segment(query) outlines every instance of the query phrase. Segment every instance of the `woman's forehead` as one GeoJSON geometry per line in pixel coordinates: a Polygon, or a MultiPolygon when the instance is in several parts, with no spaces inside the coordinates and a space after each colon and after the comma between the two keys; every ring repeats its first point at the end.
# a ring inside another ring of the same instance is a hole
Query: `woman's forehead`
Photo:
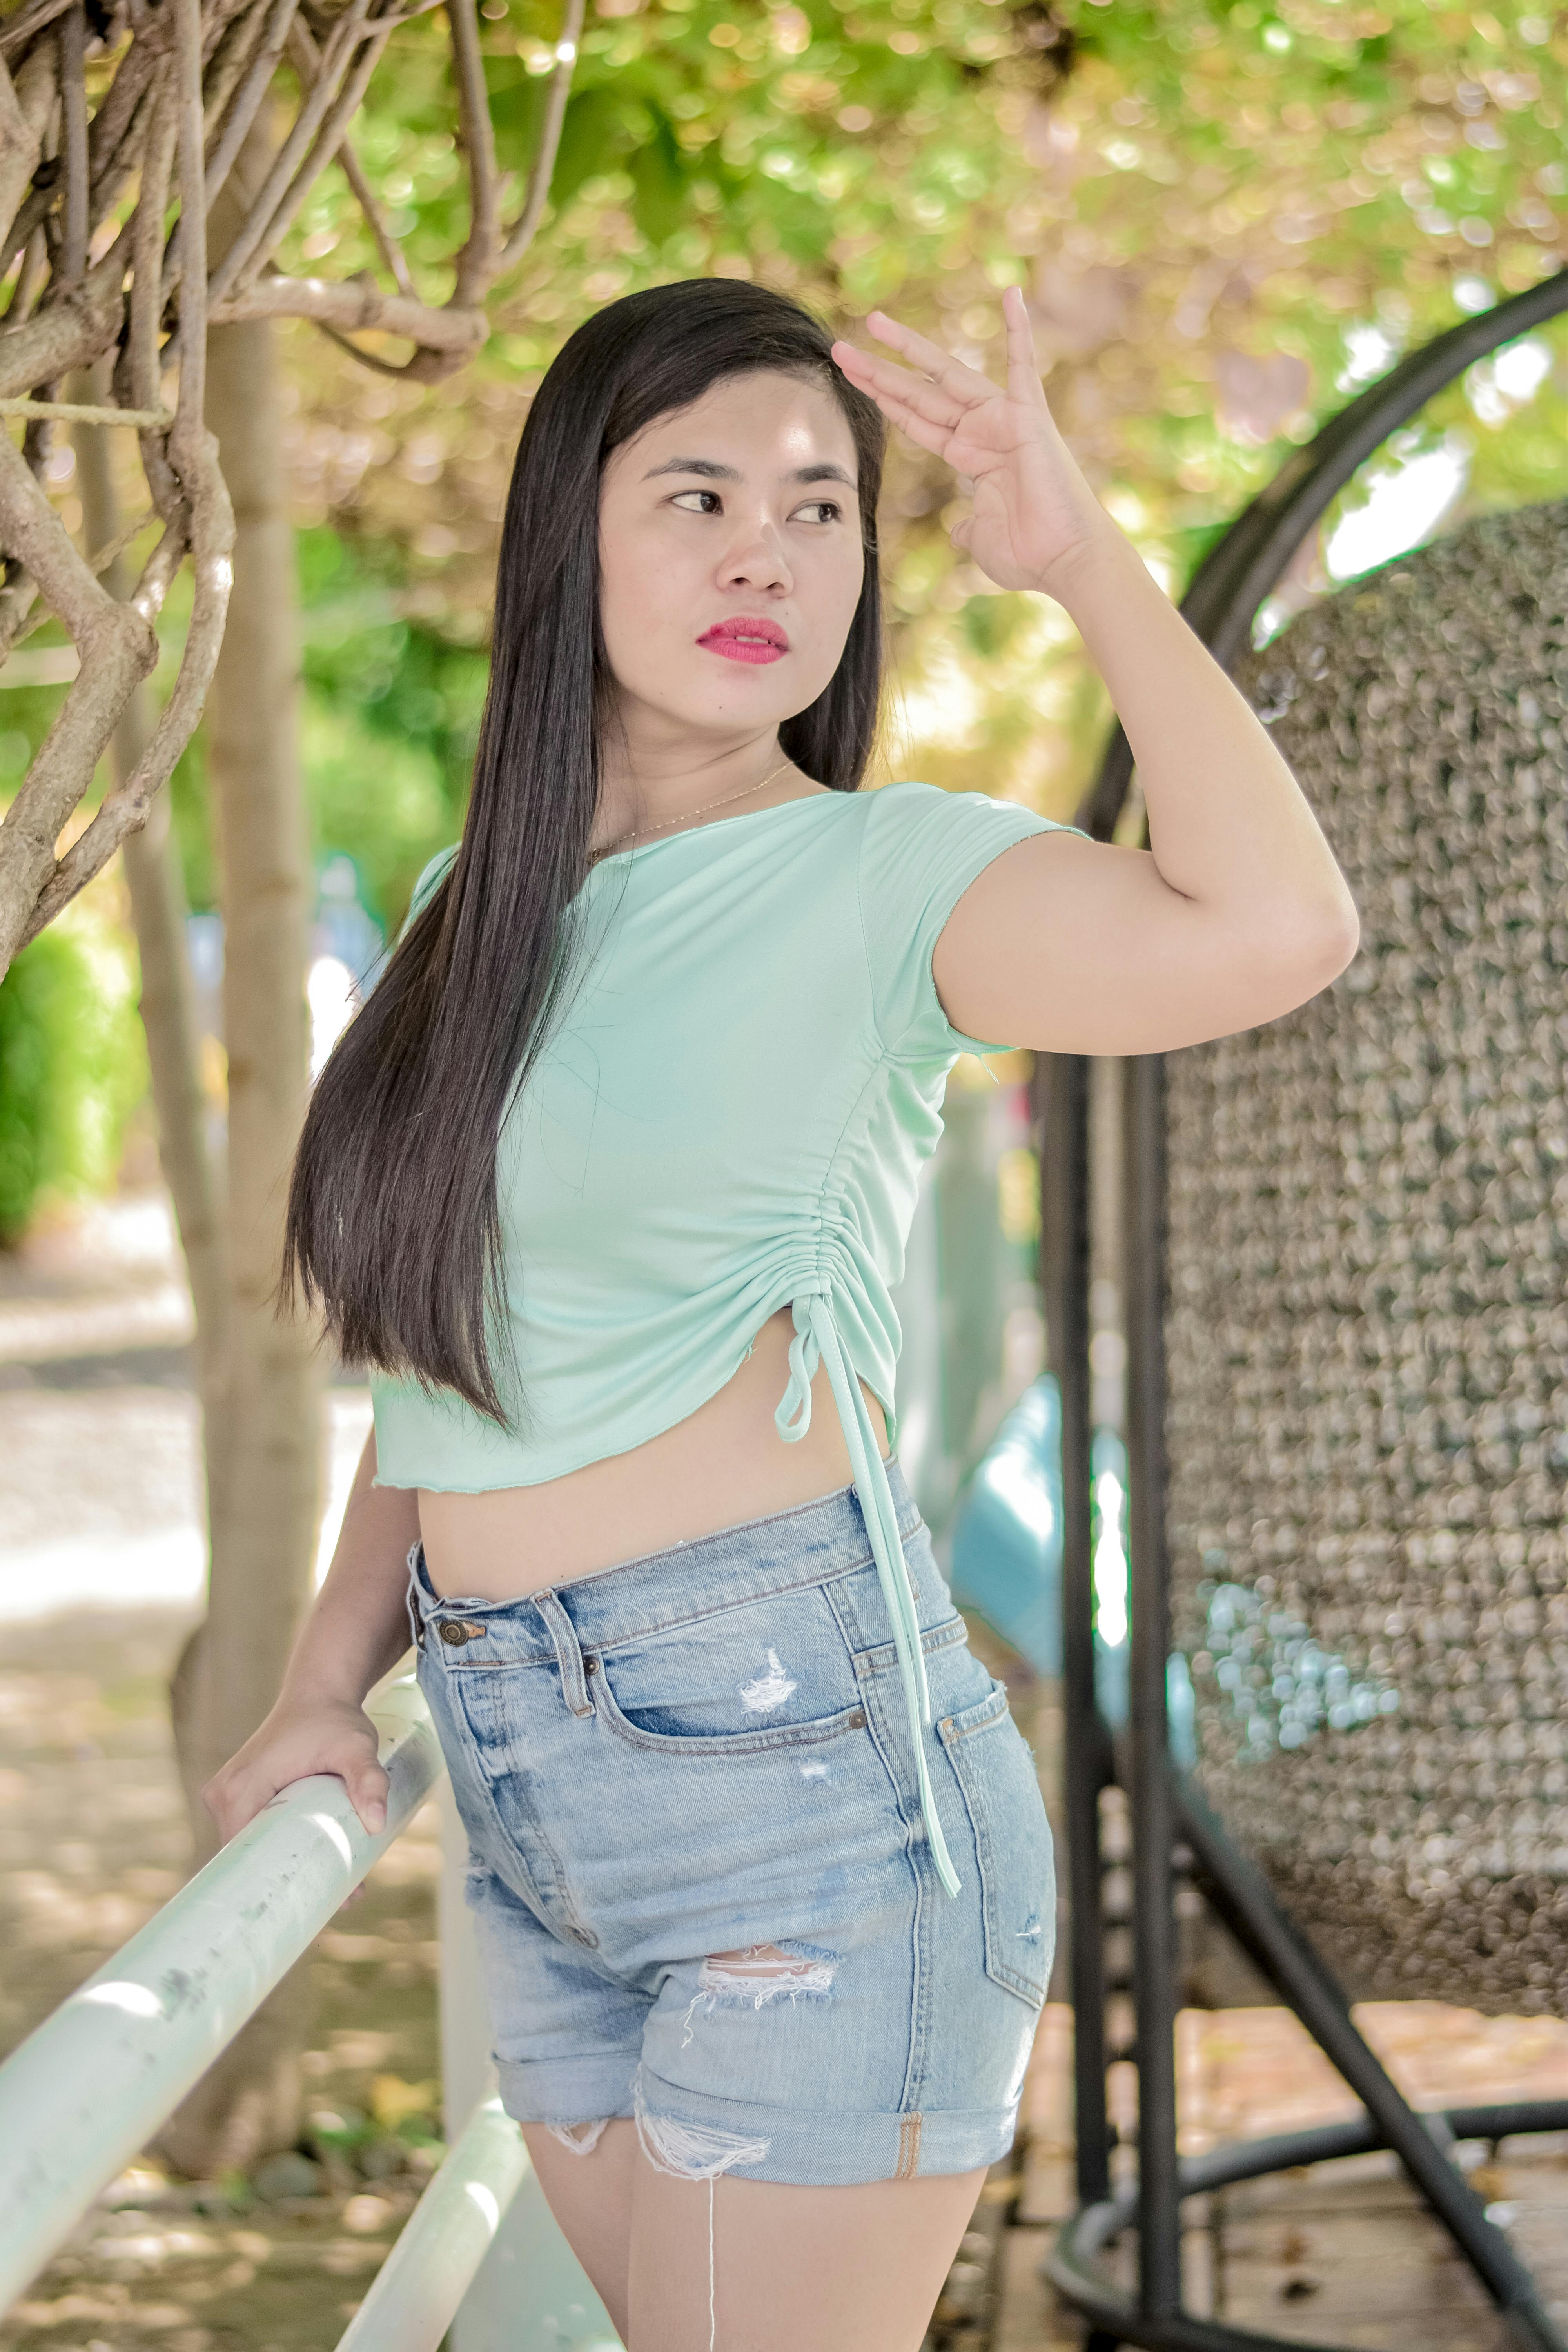
{"type": "Polygon", "coordinates": [[[776,370],[760,369],[721,380],[690,405],[658,415],[612,455],[611,465],[642,478],[653,466],[662,469],[681,455],[704,462],[693,469],[706,472],[710,465],[721,464],[733,476],[766,472],[788,475],[818,462],[832,462],[842,477],[852,484],[858,474],[854,437],[844,411],[830,391],[816,379],[776,370]]]}

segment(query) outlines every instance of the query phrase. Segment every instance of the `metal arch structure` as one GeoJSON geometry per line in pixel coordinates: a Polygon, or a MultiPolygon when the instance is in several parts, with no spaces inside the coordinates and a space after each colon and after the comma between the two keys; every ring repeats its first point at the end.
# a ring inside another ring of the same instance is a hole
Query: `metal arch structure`
{"type": "MultiPolygon", "coordinates": [[[[1114,1743],[1096,1705],[1091,1546],[1089,1061],[1085,1056],[1043,1056],[1036,1081],[1042,1139],[1042,1288],[1062,1407],[1064,1744],[1075,2053],[1078,2208],[1045,2265],[1053,2284],[1090,2323],[1093,2352],[1124,2342],[1154,2352],[1287,2352],[1286,2340],[1196,2317],[1182,2308],[1179,2209],[1184,2197],[1298,2165],[1380,2147],[1393,2150],[1487,2291],[1519,2352],[1568,2352],[1531,2275],[1448,2156],[1455,2140],[1568,2127],[1564,2102],[1419,2115],[1405,2101],[1352,2022],[1347,1996],[1169,1750],[1165,1699],[1171,1623],[1165,1444],[1165,1130],[1163,1056],[1133,1057],[1123,1065],[1122,1130],[1131,1585],[1130,1730],[1114,1743]],[[1188,1849],[1213,1907],[1363,2104],[1363,2123],[1236,2146],[1188,2163],[1177,2158],[1174,2051],[1177,1957],[1171,1876],[1177,1841],[1188,1849]],[[1137,2188],[1111,2195],[1099,1797],[1117,1781],[1127,1790],[1132,1828],[1133,1963],[1139,2117],[1137,2188]],[[1100,2262],[1103,2248],[1130,2229],[1138,2234],[1138,2285],[1129,2293],[1100,2262]]],[[[1179,609],[1226,668],[1249,647],[1253,619],[1313,525],[1360,466],[1467,367],[1568,307],[1568,268],[1423,345],[1346,406],[1287,463],[1203,561],[1179,609]]],[[[1128,800],[1132,752],[1118,727],[1078,821],[1095,839],[1110,840],[1128,800]]],[[[1292,2338],[1289,2352],[1332,2352],[1292,2338]]]]}

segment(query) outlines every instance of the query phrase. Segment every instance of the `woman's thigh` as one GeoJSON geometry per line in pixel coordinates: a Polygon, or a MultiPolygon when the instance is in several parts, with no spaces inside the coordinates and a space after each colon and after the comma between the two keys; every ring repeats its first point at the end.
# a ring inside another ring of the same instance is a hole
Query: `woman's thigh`
{"type": "Polygon", "coordinates": [[[731,2172],[710,2181],[686,2181],[655,2168],[637,2149],[631,2162],[627,2352],[918,2352],[946,2275],[976,2203],[985,2170],[826,2189],[750,2181],[731,2172]]]}
{"type": "Polygon", "coordinates": [[[725,2175],[713,2182],[679,2180],[647,2163],[630,2121],[610,2122],[590,2156],[575,2156],[542,2126],[524,2126],[531,2155],[552,2210],[631,2352],[916,2352],[985,2177],[984,2171],[825,2189],[757,2183],[725,2175]]]}

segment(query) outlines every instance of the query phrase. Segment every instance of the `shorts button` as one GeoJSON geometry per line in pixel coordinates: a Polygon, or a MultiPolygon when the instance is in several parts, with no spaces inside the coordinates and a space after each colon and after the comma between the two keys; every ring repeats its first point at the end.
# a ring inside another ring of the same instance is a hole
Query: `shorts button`
{"type": "Polygon", "coordinates": [[[851,1727],[865,1727],[867,1719],[864,1708],[856,1708],[851,1714],[848,1719],[851,1727]]]}
{"type": "Polygon", "coordinates": [[[450,1620],[438,1621],[437,1631],[442,1641],[450,1645],[463,1645],[469,1637],[468,1629],[460,1622],[450,1620]]]}
{"type": "Polygon", "coordinates": [[[594,1656],[584,1658],[584,1666],[585,1675],[591,1675],[596,1674],[599,1670],[599,1660],[594,1656]]]}

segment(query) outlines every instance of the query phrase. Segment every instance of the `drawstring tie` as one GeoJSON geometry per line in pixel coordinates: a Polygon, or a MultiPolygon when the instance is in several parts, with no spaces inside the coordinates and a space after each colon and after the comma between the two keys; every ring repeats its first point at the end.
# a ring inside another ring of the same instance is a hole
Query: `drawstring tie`
{"type": "Polygon", "coordinates": [[[924,1733],[932,1719],[916,1606],[886,1470],[860,1385],[847,1368],[829,1301],[818,1292],[795,1296],[792,1309],[795,1330],[789,1351],[790,1380],[775,1412],[775,1425],[783,1440],[797,1443],[810,1428],[812,1405],[811,1384],[820,1362],[826,1364],[869,1535],[879,1582],[890,1616],[916,1758],[920,1807],[939,1880],[950,1897],[958,1895],[961,1885],[944,1842],[930,1783],[924,1733]]]}

